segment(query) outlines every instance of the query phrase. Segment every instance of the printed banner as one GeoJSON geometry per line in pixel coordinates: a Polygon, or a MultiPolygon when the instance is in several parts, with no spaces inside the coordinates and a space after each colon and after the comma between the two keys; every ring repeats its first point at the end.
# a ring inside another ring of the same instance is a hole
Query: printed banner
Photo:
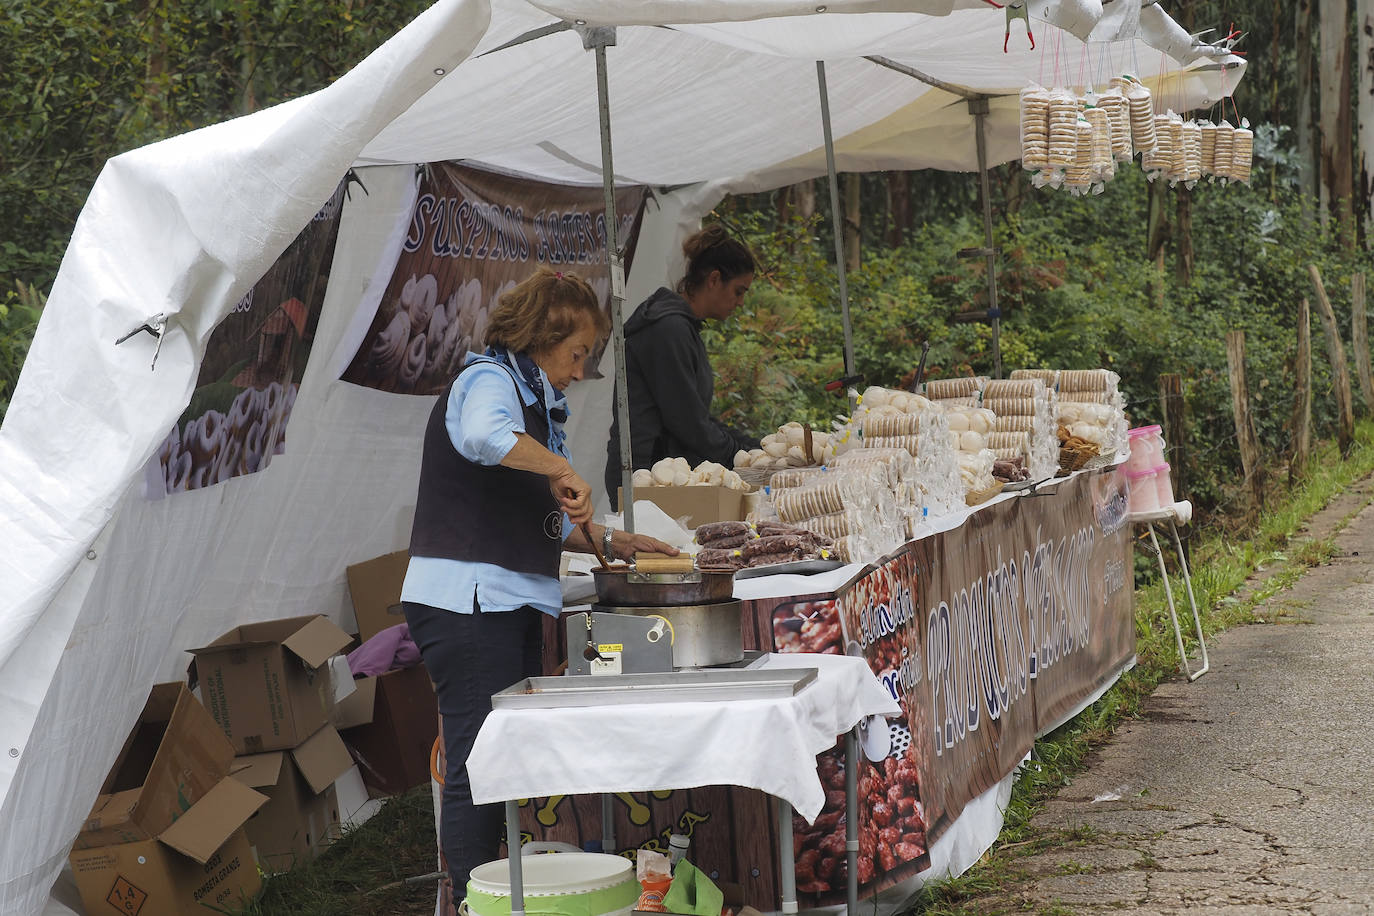
{"type": "MultiPolygon", "coordinates": [[[[505,293],[541,265],[574,272],[593,285],[604,309],[609,310],[609,270],[607,265],[604,191],[599,187],[557,185],[485,171],[454,163],[435,163],[423,178],[403,248],[366,337],[341,377],[345,381],[386,391],[428,395],[442,391],[463,363],[467,351],[481,352],[489,313],[505,293]]],[[[617,190],[617,242],[625,252],[625,270],[629,271],[647,192],[642,186],[617,190]]],[[[589,378],[598,365],[605,346],[604,340],[587,360],[589,378]]]]}
{"type": "Polygon", "coordinates": [[[208,486],[264,468],[286,448],[286,430],[299,383],[308,361],[332,263],[347,179],[268,271],[213,330],[190,403],[147,467],[144,493],[149,499],[208,486]]]}
{"type": "MultiPolygon", "coordinates": [[[[1121,470],[1078,474],[1039,493],[985,507],[957,529],[907,544],[834,593],[743,602],[745,648],[863,656],[900,704],[900,716],[865,724],[860,737],[858,877],[863,898],[909,882],[929,865],[928,846],[944,834],[970,801],[1011,773],[1029,751],[1035,736],[1055,727],[1134,661],[1135,641],[1126,482],[1121,470]]],[[[753,790],[715,787],[650,797],[621,795],[614,807],[618,849],[665,846],[668,833],[693,833],[690,858],[716,881],[741,885],[743,900],[765,912],[776,909],[778,855],[770,800],[753,790]]],[[[814,825],[794,816],[797,888],[802,908],[844,904],[846,878],[843,741],[818,757],[818,771],[828,799],[814,825]]],[[[582,844],[600,837],[600,809],[597,799],[531,799],[521,821],[530,837],[582,844]]],[[[557,626],[546,626],[546,667],[557,664],[557,626]]]]}

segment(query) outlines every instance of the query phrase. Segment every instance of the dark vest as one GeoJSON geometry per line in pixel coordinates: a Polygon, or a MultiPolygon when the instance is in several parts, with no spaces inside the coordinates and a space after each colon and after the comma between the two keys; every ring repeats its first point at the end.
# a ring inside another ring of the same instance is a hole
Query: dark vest
{"type": "MultiPolygon", "coordinates": [[[[445,421],[452,381],[433,407],[425,430],[418,494],[410,547],[410,555],[494,564],[512,571],[557,577],[562,547],[562,514],[545,475],[500,466],[486,466],[468,460],[457,451],[448,434],[445,421]]],[[[537,404],[523,407],[525,432],[542,445],[548,442],[549,424],[537,404]]]]}

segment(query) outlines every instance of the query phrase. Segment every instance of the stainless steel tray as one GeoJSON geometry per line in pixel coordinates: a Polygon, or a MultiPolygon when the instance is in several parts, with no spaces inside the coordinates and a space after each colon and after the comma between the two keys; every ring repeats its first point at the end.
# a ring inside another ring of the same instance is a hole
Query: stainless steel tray
{"type": "Polygon", "coordinates": [[[829,571],[847,565],[839,560],[825,559],[811,559],[754,567],[746,567],[735,572],[735,579],[741,579],[768,575],[783,574],[806,575],[829,571]]]}
{"type": "Polygon", "coordinates": [[[492,696],[493,709],[553,708],[656,703],[788,698],[795,695],[817,679],[817,668],[775,669],[721,668],[646,674],[561,676],[526,678],[492,696]]]}

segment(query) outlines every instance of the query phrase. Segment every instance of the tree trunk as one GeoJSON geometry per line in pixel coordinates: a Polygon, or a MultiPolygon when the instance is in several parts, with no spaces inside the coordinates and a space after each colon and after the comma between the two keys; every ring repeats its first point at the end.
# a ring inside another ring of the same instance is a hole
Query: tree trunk
{"type": "Polygon", "coordinates": [[[1311,204],[1316,193],[1314,128],[1312,114],[1312,47],[1311,24],[1314,11],[1313,0],[1298,0],[1296,7],[1294,41],[1296,49],[1296,95],[1297,101],[1294,119],[1295,140],[1297,149],[1299,189],[1305,215],[1311,216],[1311,204]]]}
{"type": "Polygon", "coordinates": [[[1356,0],[1356,11],[1358,88],[1357,99],[1359,167],[1355,213],[1357,219],[1363,226],[1363,241],[1367,249],[1371,244],[1370,240],[1374,235],[1374,0],[1356,0]]]}
{"type": "Polygon", "coordinates": [[[1342,455],[1348,455],[1354,443],[1353,401],[1348,366],[1335,315],[1325,289],[1319,270],[1316,265],[1309,265],[1309,274],[1314,286],[1318,308],[1318,313],[1324,328],[1332,370],[1334,391],[1338,415],[1338,443],[1342,455]]]}
{"type": "Polygon", "coordinates": [[[793,214],[793,202],[794,194],[791,186],[777,189],[774,197],[775,219],[775,231],[782,231],[790,224],[793,214]]]}
{"type": "Polygon", "coordinates": [[[1374,377],[1372,373],[1367,329],[1365,275],[1361,272],[1353,275],[1351,279],[1352,344],[1363,401],[1362,415],[1369,416],[1374,413],[1374,377]]]}
{"type": "Polygon", "coordinates": [[[795,185],[791,188],[796,215],[804,221],[809,221],[816,213],[816,189],[814,180],[808,180],[795,185]]]}
{"type": "Polygon", "coordinates": [[[1289,465],[1289,482],[1291,486],[1299,480],[1305,471],[1311,448],[1311,408],[1312,398],[1311,375],[1311,347],[1310,308],[1307,298],[1301,298],[1297,324],[1297,353],[1295,371],[1295,392],[1292,423],[1292,452],[1289,465]]]}
{"type": "Polygon", "coordinates": [[[1194,255],[1192,228],[1192,207],[1191,190],[1181,185],[1175,189],[1177,194],[1176,273],[1179,284],[1184,287],[1191,286],[1193,273],[1194,255]]]}
{"type": "Polygon", "coordinates": [[[1352,88],[1349,61],[1349,16],[1346,0],[1318,0],[1320,8],[1319,38],[1320,46],[1320,104],[1321,178],[1324,201],[1347,248],[1353,248],[1354,239],[1353,210],[1352,118],[1350,101],[1352,88]]]}
{"type": "Polygon", "coordinates": [[[911,180],[910,172],[903,171],[886,172],[886,182],[890,216],[887,243],[889,247],[900,247],[905,241],[911,226],[911,207],[910,202],[911,180]]]}
{"type": "Polygon", "coordinates": [[[1226,332],[1226,344],[1230,385],[1233,403],[1233,412],[1245,483],[1250,490],[1252,509],[1257,510],[1263,506],[1265,469],[1261,459],[1259,445],[1250,410],[1245,362],[1245,332],[1240,329],[1226,332]]]}
{"type": "Polygon", "coordinates": [[[1147,240],[1147,258],[1155,263],[1157,276],[1153,283],[1152,298],[1157,307],[1162,306],[1164,294],[1165,278],[1165,251],[1171,232],[1167,207],[1167,191],[1162,182],[1157,181],[1148,183],[1147,190],[1148,217],[1147,240]]]}
{"type": "Polygon", "coordinates": [[[843,221],[845,265],[847,271],[857,271],[860,265],[861,201],[861,174],[853,172],[843,174],[843,196],[844,217],[843,221]]]}

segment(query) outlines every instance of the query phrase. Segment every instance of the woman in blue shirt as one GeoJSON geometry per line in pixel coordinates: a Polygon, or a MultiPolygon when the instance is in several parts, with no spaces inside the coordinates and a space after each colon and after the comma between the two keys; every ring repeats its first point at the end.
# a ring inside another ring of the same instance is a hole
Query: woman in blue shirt
{"type": "MultiPolygon", "coordinates": [[[[439,836],[456,897],[464,897],[470,869],[496,857],[503,832],[503,806],[473,806],[465,763],[482,723],[491,708],[491,695],[525,677],[540,675],[544,615],[558,616],[562,604],[558,573],[561,550],[592,550],[579,525],[592,517],[591,489],[569,463],[564,428],[568,415],[564,389],[583,375],[584,360],[610,328],[591,287],[579,277],[542,268],[502,296],[487,325],[485,354],[472,355],[431,412],[425,433],[410,560],[401,595],[407,621],[435,686],[447,754],[439,836]]],[[[627,558],[640,551],[678,552],[657,539],[589,524],[591,532],[615,557],[627,558]]]]}

